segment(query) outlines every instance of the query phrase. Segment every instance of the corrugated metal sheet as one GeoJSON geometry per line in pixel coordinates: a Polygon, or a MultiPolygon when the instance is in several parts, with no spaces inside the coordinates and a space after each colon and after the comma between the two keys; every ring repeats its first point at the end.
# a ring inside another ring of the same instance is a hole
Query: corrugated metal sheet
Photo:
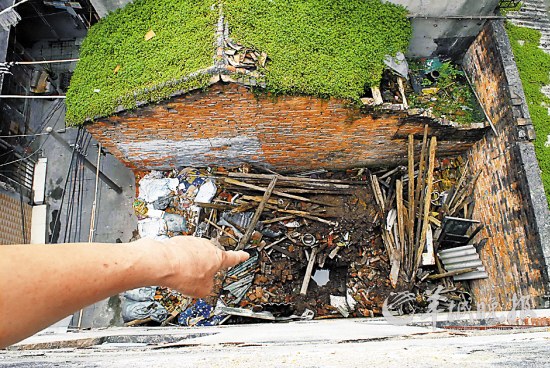
{"type": "Polygon", "coordinates": [[[459,247],[441,250],[438,254],[446,270],[450,272],[463,269],[477,267],[476,271],[461,274],[453,277],[454,281],[481,279],[488,278],[488,275],[474,246],[475,245],[467,245],[459,247]]]}

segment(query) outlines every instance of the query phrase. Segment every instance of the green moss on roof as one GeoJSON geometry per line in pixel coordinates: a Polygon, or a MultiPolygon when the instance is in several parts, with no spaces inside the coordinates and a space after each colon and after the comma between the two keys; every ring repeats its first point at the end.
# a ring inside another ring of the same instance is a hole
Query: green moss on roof
{"type": "Polygon", "coordinates": [[[224,12],[228,18],[232,38],[241,43],[267,53],[272,62],[264,69],[268,90],[281,93],[302,93],[320,96],[327,96],[356,99],[360,97],[366,87],[378,84],[384,67],[383,60],[385,55],[407,50],[411,34],[411,28],[405,8],[376,0],[269,0],[226,0],[224,4],[224,12]]]}
{"type": "Polygon", "coordinates": [[[536,134],[536,138],[534,142],[535,150],[541,171],[541,176],[545,189],[547,199],[550,205],[550,150],[545,145],[548,136],[550,136],[550,128],[548,112],[548,108],[550,105],[550,99],[542,93],[541,88],[546,85],[550,84],[550,55],[546,54],[543,50],[539,48],[541,34],[539,31],[523,27],[519,27],[507,22],[506,28],[522,83],[529,111],[536,134]]]}
{"type": "Polygon", "coordinates": [[[112,114],[120,105],[126,108],[133,108],[137,101],[155,101],[166,97],[177,90],[205,86],[208,82],[208,76],[199,76],[180,83],[175,83],[159,88],[162,84],[183,78],[194,72],[212,66],[215,49],[215,34],[218,11],[212,7],[216,0],[203,1],[191,0],[134,0],[134,2],[112,13],[92,27],[82,45],[80,53],[80,60],[73,75],[67,95],[67,123],[72,124],[82,124],[85,119],[112,114]],[[145,35],[150,29],[157,35],[146,42],[145,35]],[[118,72],[113,72],[120,65],[118,72]]]}
{"type": "MultiPolygon", "coordinates": [[[[230,38],[244,45],[268,54],[269,62],[260,71],[265,77],[267,91],[273,92],[356,99],[362,96],[365,88],[379,83],[384,66],[383,61],[385,55],[407,50],[412,29],[403,7],[374,0],[222,0],[223,12],[229,24],[230,38]]],[[[173,92],[208,86],[210,75],[192,74],[214,65],[216,28],[219,12],[216,0],[137,0],[113,13],[92,27],[82,46],[80,58],[67,95],[67,121],[71,124],[82,124],[85,120],[114,113],[119,107],[132,108],[139,102],[153,102],[168,98],[173,92]],[[146,42],[143,36],[151,29],[157,36],[146,42]]]]}

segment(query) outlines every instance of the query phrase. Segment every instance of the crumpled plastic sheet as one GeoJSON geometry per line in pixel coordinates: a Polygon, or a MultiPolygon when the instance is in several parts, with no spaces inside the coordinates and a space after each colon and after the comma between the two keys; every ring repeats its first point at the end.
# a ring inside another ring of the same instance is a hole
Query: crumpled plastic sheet
{"type": "Polygon", "coordinates": [[[145,319],[150,317],[154,321],[160,323],[167,319],[169,314],[167,310],[159,303],[155,301],[151,302],[151,301],[138,302],[128,299],[123,303],[122,310],[122,315],[124,322],[129,322],[129,321],[145,319]]]}
{"type": "Polygon", "coordinates": [[[126,291],[123,295],[125,298],[131,300],[139,302],[150,301],[154,301],[154,297],[156,292],[156,286],[151,286],[149,287],[143,287],[130,290],[126,291]]]}
{"type": "Polygon", "coordinates": [[[165,213],[163,218],[166,222],[168,231],[175,232],[187,232],[187,225],[186,221],[184,217],[176,214],[169,213],[165,213]]]}
{"type": "Polygon", "coordinates": [[[148,238],[158,240],[160,240],[168,238],[167,233],[168,228],[167,224],[165,220],[161,218],[147,218],[138,221],[138,229],[139,235],[143,238],[148,238]]]}
{"type": "Polygon", "coordinates": [[[178,324],[185,326],[213,326],[218,325],[221,321],[227,317],[226,315],[214,315],[212,306],[208,304],[202,299],[198,299],[196,302],[184,311],[178,316],[178,324]]]}
{"type": "Polygon", "coordinates": [[[150,179],[147,176],[140,180],[139,185],[139,193],[138,198],[148,203],[152,203],[162,198],[171,197],[172,192],[176,192],[178,187],[179,183],[178,179],[174,178],[170,178],[150,179]]]}
{"type": "Polygon", "coordinates": [[[398,52],[395,57],[388,55],[385,56],[384,63],[386,65],[393,70],[402,77],[408,80],[409,67],[404,54],[400,52],[398,52]]]}

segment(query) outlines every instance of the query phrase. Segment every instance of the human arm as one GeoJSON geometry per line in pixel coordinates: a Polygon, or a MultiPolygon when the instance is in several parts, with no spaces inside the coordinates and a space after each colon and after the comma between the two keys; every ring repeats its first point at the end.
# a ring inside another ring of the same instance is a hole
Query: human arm
{"type": "Polygon", "coordinates": [[[142,239],[130,244],[81,243],[48,245],[5,245],[0,247],[0,348],[10,345],[46,327],[79,309],[120,292],[143,286],[156,285],[168,286],[190,296],[199,297],[207,295],[211,290],[215,273],[221,269],[231,267],[246,260],[249,255],[245,252],[224,252],[212,245],[208,240],[194,237],[175,237],[162,242],[149,239],[142,239]]]}

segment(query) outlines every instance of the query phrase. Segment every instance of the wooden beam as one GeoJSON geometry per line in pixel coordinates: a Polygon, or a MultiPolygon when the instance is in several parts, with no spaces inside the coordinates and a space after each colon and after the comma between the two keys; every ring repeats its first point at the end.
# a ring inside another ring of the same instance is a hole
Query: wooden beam
{"type": "Polygon", "coordinates": [[[271,181],[265,192],[263,197],[257,208],[247,229],[244,235],[240,240],[235,250],[242,250],[248,243],[251,237],[255,227],[274,189],[277,182],[277,176],[273,176],[271,181]]]}
{"type": "Polygon", "coordinates": [[[416,215],[415,206],[415,200],[414,196],[415,194],[414,171],[414,137],[412,134],[408,136],[408,174],[409,178],[408,183],[408,220],[409,220],[407,228],[408,232],[408,239],[409,251],[407,252],[409,257],[408,267],[412,268],[414,256],[414,227],[416,215]]]}
{"type": "MultiPolygon", "coordinates": [[[[328,204],[325,202],[315,200],[307,198],[286,193],[279,191],[273,190],[272,194],[277,196],[291,199],[305,202],[314,203],[327,206],[337,206],[333,204],[328,204]]],[[[265,192],[267,188],[247,183],[237,180],[229,178],[225,178],[224,181],[231,184],[259,191],[265,192]]]]}
{"type": "Polygon", "coordinates": [[[476,271],[478,269],[476,267],[472,267],[470,268],[460,269],[438,274],[430,275],[427,278],[431,280],[434,280],[446,277],[450,277],[460,275],[465,273],[472,272],[476,271]]]}
{"type": "Polygon", "coordinates": [[[310,281],[313,268],[314,265],[316,260],[316,257],[318,250],[317,248],[313,248],[312,252],[310,256],[305,275],[303,281],[300,293],[302,295],[306,295],[307,293],[308,286],[310,281]]]}
{"type": "Polygon", "coordinates": [[[421,262],[424,245],[426,238],[427,229],[429,225],[430,208],[431,202],[431,198],[433,186],[433,173],[435,165],[435,156],[437,144],[437,140],[436,137],[432,137],[430,141],[429,154],[429,159],[427,175],[426,186],[426,191],[424,197],[423,216],[422,223],[422,227],[419,244],[417,244],[417,250],[414,270],[413,277],[421,262]]]}
{"type": "Polygon", "coordinates": [[[405,211],[403,203],[403,185],[401,180],[396,180],[396,189],[397,221],[398,233],[399,237],[400,249],[401,262],[404,263],[405,259],[405,250],[406,246],[405,239],[405,228],[404,211],[405,211]]]}

